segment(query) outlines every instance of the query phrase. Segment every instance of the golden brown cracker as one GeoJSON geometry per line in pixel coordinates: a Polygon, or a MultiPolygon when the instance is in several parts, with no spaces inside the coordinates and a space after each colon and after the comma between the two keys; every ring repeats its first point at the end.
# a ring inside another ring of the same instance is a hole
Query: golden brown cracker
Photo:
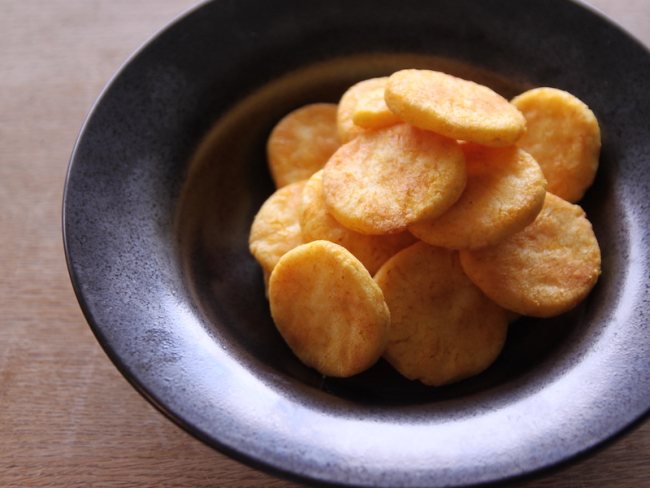
{"type": "Polygon", "coordinates": [[[372,276],[383,263],[400,250],[416,242],[416,238],[411,234],[406,232],[390,235],[365,235],[350,230],[339,223],[332,215],[327,207],[323,193],[322,170],[312,176],[305,186],[302,196],[299,218],[304,241],[309,242],[316,240],[327,240],[343,246],[362,262],[372,276]]]}
{"type": "Polygon", "coordinates": [[[516,144],[530,153],[539,163],[548,181],[548,191],[572,203],[578,202],[593,182],[598,168],[601,143],[601,135],[597,119],[588,106],[571,94],[554,88],[542,87],[525,92],[512,100],[512,104],[520,110],[527,120],[527,132],[516,144]]]}
{"type": "Polygon", "coordinates": [[[254,219],[249,236],[249,247],[250,251],[266,272],[270,273],[283,255],[287,252],[303,242],[299,221],[299,206],[302,193],[306,180],[287,185],[279,189],[270,196],[261,207],[254,219]]]}
{"type": "Polygon", "coordinates": [[[586,297],[595,284],[600,273],[601,261],[600,249],[591,225],[580,206],[568,202],[548,192],[543,209],[533,223],[499,244],[474,251],[460,251],[461,262],[468,276],[490,297],[506,309],[524,315],[538,317],[556,316],[573,308],[586,297]]]}
{"type": "Polygon", "coordinates": [[[394,73],[390,76],[385,89],[385,101],[390,110],[403,120],[418,127],[436,132],[448,137],[477,143],[489,146],[507,146],[517,141],[525,131],[526,121],[522,114],[502,96],[485,86],[444,73],[428,70],[406,69],[394,73]]]}
{"type": "Polygon", "coordinates": [[[272,131],[267,142],[267,156],[270,171],[277,188],[282,187],[290,183],[308,179],[311,175],[322,168],[330,157],[340,146],[336,118],[338,108],[336,104],[324,103],[317,103],[306,105],[293,111],[281,119],[276,125],[272,131]]]}
{"type": "Polygon", "coordinates": [[[390,126],[403,121],[393,113],[389,109],[385,102],[384,93],[384,87],[380,87],[360,95],[351,118],[355,124],[366,129],[373,129],[390,126]]]}
{"type": "Polygon", "coordinates": [[[416,237],[430,244],[452,249],[475,249],[498,243],[533,222],[542,208],[546,193],[546,181],[540,167],[531,155],[515,146],[510,146],[503,148],[492,148],[471,143],[461,144],[465,156],[467,172],[467,186],[459,199],[452,207],[439,217],[413,224],[408,228],[416,237]]]}
{"type": "Polygon", "coordinates": [[[363,234],[389,234],[401,232],[414,222],[439,215],[449,208],[458,199],[466,184],[465,158],[457,142],[429,131],[422,130],[407,124],[399,124],[386,128],[366,132],[339,148],[326,165],[323,174],[323,187],[327,205],[334,217],[345,227],[363,234]]]}
{"type": "Polygon", "coordinates": [[[269,285],[269,297],[272,316],[279,331],[289,346],[302,362],[327,376],[345,377],[360,373],[374,364],[381,356],[387,343],[390,325],[390,314],[381,291],[361,262],[342,246],[328,241],[315,241],[297,247],[283,256],[271,274],[269,285]]]}
{"type": "Polygon", "coordinates": [[[344,93],[338,104],[337,123],[339,138],[342,143],[347,143],[369,128],[376,128],[390,125],[400,120],[388,109],[383,98],[383,93],[388,77],[379,77],[364,80],[353,85],[344,93]]]}
{"type": "Polygon", "coordinates": [[[383,357],[408,379],[417,379],[428,385],[441,386],[473,376],[483,371],[496,359],[503,347],[507,333],[508,323],[506,311],[491,300],[466,276],[460,265],[457,252],[419,242],[395,255],[381,267],[374,278],[383,292],[391,314],[391,334],[383,357]]]}

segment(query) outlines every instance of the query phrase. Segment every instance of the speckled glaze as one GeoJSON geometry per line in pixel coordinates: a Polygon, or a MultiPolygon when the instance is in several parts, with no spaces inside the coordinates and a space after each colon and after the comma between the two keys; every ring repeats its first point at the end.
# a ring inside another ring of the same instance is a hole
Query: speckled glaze
{"type": "Polygon", "coordinates": [[[103,348],[132,385],[175,422],[211,446],[253,466],[290,479],[320,485],[399,487],[453,487],[492,484],[538,475],[595,451],[645,419],[650,411],[650,365],[648,215],[650,196],[650,53],[628,35],[580,4],[562,0],[395,0],[237,1],[220,0],[201,4],[147,43],[112,80],[89,116],[73,154],[66,185],[63,219],[65,247],[71,278],[84,313],[103,348]],[[508,97],[531,86],[553,86],[573,92],[593,109],[602,124],[603,146],[600,172],[582,203],[594,227],[603,251],[603,274],[588,300],[572,312],[551,320],[521,320],[512,326],[504,353],[488,371],[474,378],[443,388],[430,388],[403,379],[382,361],[365,373],[345,380],[320,377],[293,356],[273,327],[264,293],[261,271],[247,250],[248,229],[257,210],[273,189],[264,158],[264,141],[274,123],[291,108],[314,101],[336,101],[346,87],[361,79],[416,66],[431,66],[487,83],[508,97]]]}

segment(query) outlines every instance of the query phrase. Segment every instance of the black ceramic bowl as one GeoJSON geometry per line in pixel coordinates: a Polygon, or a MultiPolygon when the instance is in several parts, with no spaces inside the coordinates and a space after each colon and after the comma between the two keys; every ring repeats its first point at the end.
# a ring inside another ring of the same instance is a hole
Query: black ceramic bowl
{"type": "Polygon", "coordinates": [[[214,0],[191,11],[156,36],[127,63],[102,94],[84,126],[71,160],[64,200],[64,237],[70,274],[82,308],[98,340],[126,378],[165,414],[204,442],[242,461],[289,479],[326,485],[425,487],[464,486],[511,480],[542,473],[596,450],[645,419],[650,409],[650,309],[647,220],[650,197],[650,55],[641,45],[593,11],[567,0],[394,0],[376,1],[214,0]],[[550,86],[567,90],[586,102],[600,119],[603,137],[601,167],[594,185],[582,202],[602,246],[603,274],[590,296],[578,309],[552,320],[523,319],[513,325],[503,354],[490,369],[477,377],[440,389],[404,380],[383,361],[364,373],[349,379],[324,378],[299,363],[274,328],[265,297],[261,270],[248,252],[247,239],[252,218],[273,189],[264,156],[265,139],[276,121],[289,111],[309,102],[336,102],[346,88],[357,81],[406,67],[430,67],[485,83],[509,97],[531,86],[550,86]]]}

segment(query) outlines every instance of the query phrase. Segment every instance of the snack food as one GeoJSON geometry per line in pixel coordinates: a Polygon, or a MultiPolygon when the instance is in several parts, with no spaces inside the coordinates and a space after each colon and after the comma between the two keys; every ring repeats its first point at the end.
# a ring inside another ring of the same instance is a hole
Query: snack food
{"type": "Polygon", "coordinates": [[[467,186],[460,198],[452,207],[439,217],[412,224],[408,229],[418,238],[430,244],[453,249],[474,249],[498,243],[533,222],[543,205],[546,193],[546,181],[541,169],[532,156],[515,146],[503,148],[493,148],[470,143],[461,145],[465,154],[467,173],[467,186]]]}
{"type": "MultiPolygon", "coordinates": [[[[300,360],[327,376],[352,376],[373,365],[381,355],[407,378],[438,386],[468,378],[486,370],[501,352],[509,325],[521,316],[549,317],[569,311],[588,295],[600,275],[601,255],[593,230],[581,208],[549,192],[551,179],[562,179],[568,193],[581,196],[593,180],[601,141],[592,121],[575,124],[570,107],[579,107],[580,120],[588,120],[580,104],[562,92],[557,102],[558,90],[543,89],[530,91],[510,103],[486,87],[442,73],[423,70],[402,70],[388,77],[365,80],[347,90],[338,104],[335,124],[343,142],[320,169],[305,170],[301,162],[287,164],[282,173],[310,175],[275,192],[262,207],[251,226],[250,250],[262,266],[272,316],[281,335],[300,360]],[[529,145],[545,157],[559,153],[578,160],[544,168],[526,149],[529,145]],[[551,128],[546,139],[544,128],[560,114],[571,120],[560,127],[576,132],[562,138],[551,128]],[[526,118],[517,107],[521,105],[532,124],[531,135],[525,139],[526,118]]],[[[295,138],[293,144],[309,148],[309,136],[295,138]]]]}
{"type": "Polygon", "coordinates": [[[396,72],[390,76],[385,88],[385,101],[390,110],[403,120],[415,126],[436,132],[447,137],[474,142],[488,146],[506,146],[514,143],[524,134],[526,127],[526,120],[520,112],[504,98],[485,86],[440,72],[428,70],[407,69],[396,72]]]}
{"type": "Polygon", "coordinates": [[[310,242],[316,240],[327,240],[341,245],[347,249],[360,260],[372,275],[378,270],[381,265],[400,250],[416,242],[416,238],[410,233],[405,231],[397,234],[387,235],[366,235],[355,232],[341,225],[331,214],[326,204],[323,192],[322,177],[322,170],[310,177],[303,190],[300,205],[299,220],[304,242],[310,242]]]}
{"type": "Polygon", "coordinates": [[[393,126],[363,133],[337,150],[325,166],[323,174],[323,185],[326,202],[335,218],[346,227],[362,234],[391,234],[401,232],[414,222],[442,214],[459,198],[466,185],[466,175],[464,155],[456,141],[406,124],[398,124],[393,126]]]}
{"type": "Polygon", "coordinates": [[[330,157],[340,145],[336,121],[337,105],[328,103],[315,103],[298,108],[281,119],[276,125],[270,135],[267,144],[267,155],[270,172],[277,188],[281,188],[287,184],[308,179],[314,173],[322,168],[330,157]]]}
{"type": "Polygon", "coordinates": [[[600,129],[597,119],[587,105],[573,95],[565,91],[547,87],[542,87],[527,91],[512,100],[512,104],[522,112],[527,121],[527,131],[517,143],[521,147],[527,151],[538,161],[548,181],[548,191],[572,203],[578,202],[593,182],[598,168],[601,143],[600,129]]]}
{"type": "Polygon", "coordinates": [[[252,254],[262,267],[265,272],[269,275],[281,257],[287,252],[303,242],[299,221],[299,204],[305,181],[301,181],[281,187],[267,199],[254,218],[249,237],[249,248],[252,254]]]}
{"type": "Polygon", "coordinates": [[[379,77],[360,81],[349,88],[343,95],[338,103],[337,122],[338,133],[341,143],[347,143],[369,128],[376,128],[391,125],[391,119],[395,123],[399,122],[398,118],[390,111],[383,100],[383,93],[388,77],[379,77]],[[381,99],[376,98],[378,93],[382,94],[381,99]],[[362,106],[358,108],[360,102],[362,106]],[[357,119],[355,123],[355,114],[357,119]]]}
{"type": "Polygon", "coordinates": [[[457,252],[419,242],[400,252],[384,264],[374,278],[382,290],[391,315],[391,334],[384,356],[400,373],[410,379],[417,379],[428,385],[440,386],[475,375],[486,369],[496,359],[505,342],[508,325],[507,312],[491,300],[467,277],[460,264],[457,252]]]}
{"type": "Polygon", "coordinates": [[[365,129],[373,129],[390,126],[403,121],[389,109],[386,104],[384,95],[385,91],[385,86],[383,86],[367,92],[359,96],[352,117],[353,123],[365,129]]]}
{"type": "Polygon", "coordinates": [[[587,296],[597,281],[601,268],[601,256],[599,246],[591,225],[581,207],[548,193],[546,197],[544,207],[534,222],[522,231],[496,245],[473,251],[460,251],[462,266],[469,277],[491,298],[505,308],[520,314],[535,317],[549,317],[561,314],[573,308],[587,296]]]}
{"type": "Polygon", "coordinates": [[[271,275],[269,285],[269,298],[272,316],[280,333],[294,353],[307,365],[328,376],[345,377],[359,373],[374,364],[384,351],[389,336],[390,314],[382,292],[363,265],[345,248],[329,241],[315,241],[297,247],[285,254],[280,260],[271,275]]]}

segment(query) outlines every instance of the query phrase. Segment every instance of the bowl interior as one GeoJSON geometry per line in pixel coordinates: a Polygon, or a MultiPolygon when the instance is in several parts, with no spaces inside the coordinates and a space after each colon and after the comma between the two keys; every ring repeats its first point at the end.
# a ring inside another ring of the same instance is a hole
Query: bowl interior
{"type": "MultiPolygon", "coordinates": [[[[274,326],[265,295],[261,269],[248,250],[248,234],[253,217],[263,202],[274,190],[266,161],[265,146],[270,131],[280,118],[290,111],[307,103],[324,102],[337,103],[346,88],[360,80],[386,75],[403,68],[435,69],[487,85],[509,99],[531,87],[523,83],[507,79],[497,74],[449,59],[405,54],[377,54],[334,59],[299,69],[263,86],[237,104],[216,122],[189,163],[189,175],[183,186],[176,216],[178,237],[184,270],[196,301],[209,319],[207,323],[212,334],[227,335],[242,359],[253,358],[287,377],[343,398],[376,404],[410,404],[455,398],[502,384],[533,369],[584,327],[585,311],[592,298],[569,313],[550,319],[520,318],[511,328],[505,349],[497,361],[482,375],[448,386],[435,389],[404,378],[383,360],[368,371],[350,378],[324,377],[301,364],[288,348],[274,326]]],[[[590,218],[599,221],[604,208],[615,206],[611,196],[588,209],[590,218]]],[[[593,294],[597,296],[601,287],[607,287],[611,276],[606,272],[593,294]]],[[[602,174],[595,184],[602,191],[602,174]]],[[[625,235],[627,230],[622,226],[616,234],[625,235]]],[[[602,306],[609,306],[596,298],[602,306]]]]}

